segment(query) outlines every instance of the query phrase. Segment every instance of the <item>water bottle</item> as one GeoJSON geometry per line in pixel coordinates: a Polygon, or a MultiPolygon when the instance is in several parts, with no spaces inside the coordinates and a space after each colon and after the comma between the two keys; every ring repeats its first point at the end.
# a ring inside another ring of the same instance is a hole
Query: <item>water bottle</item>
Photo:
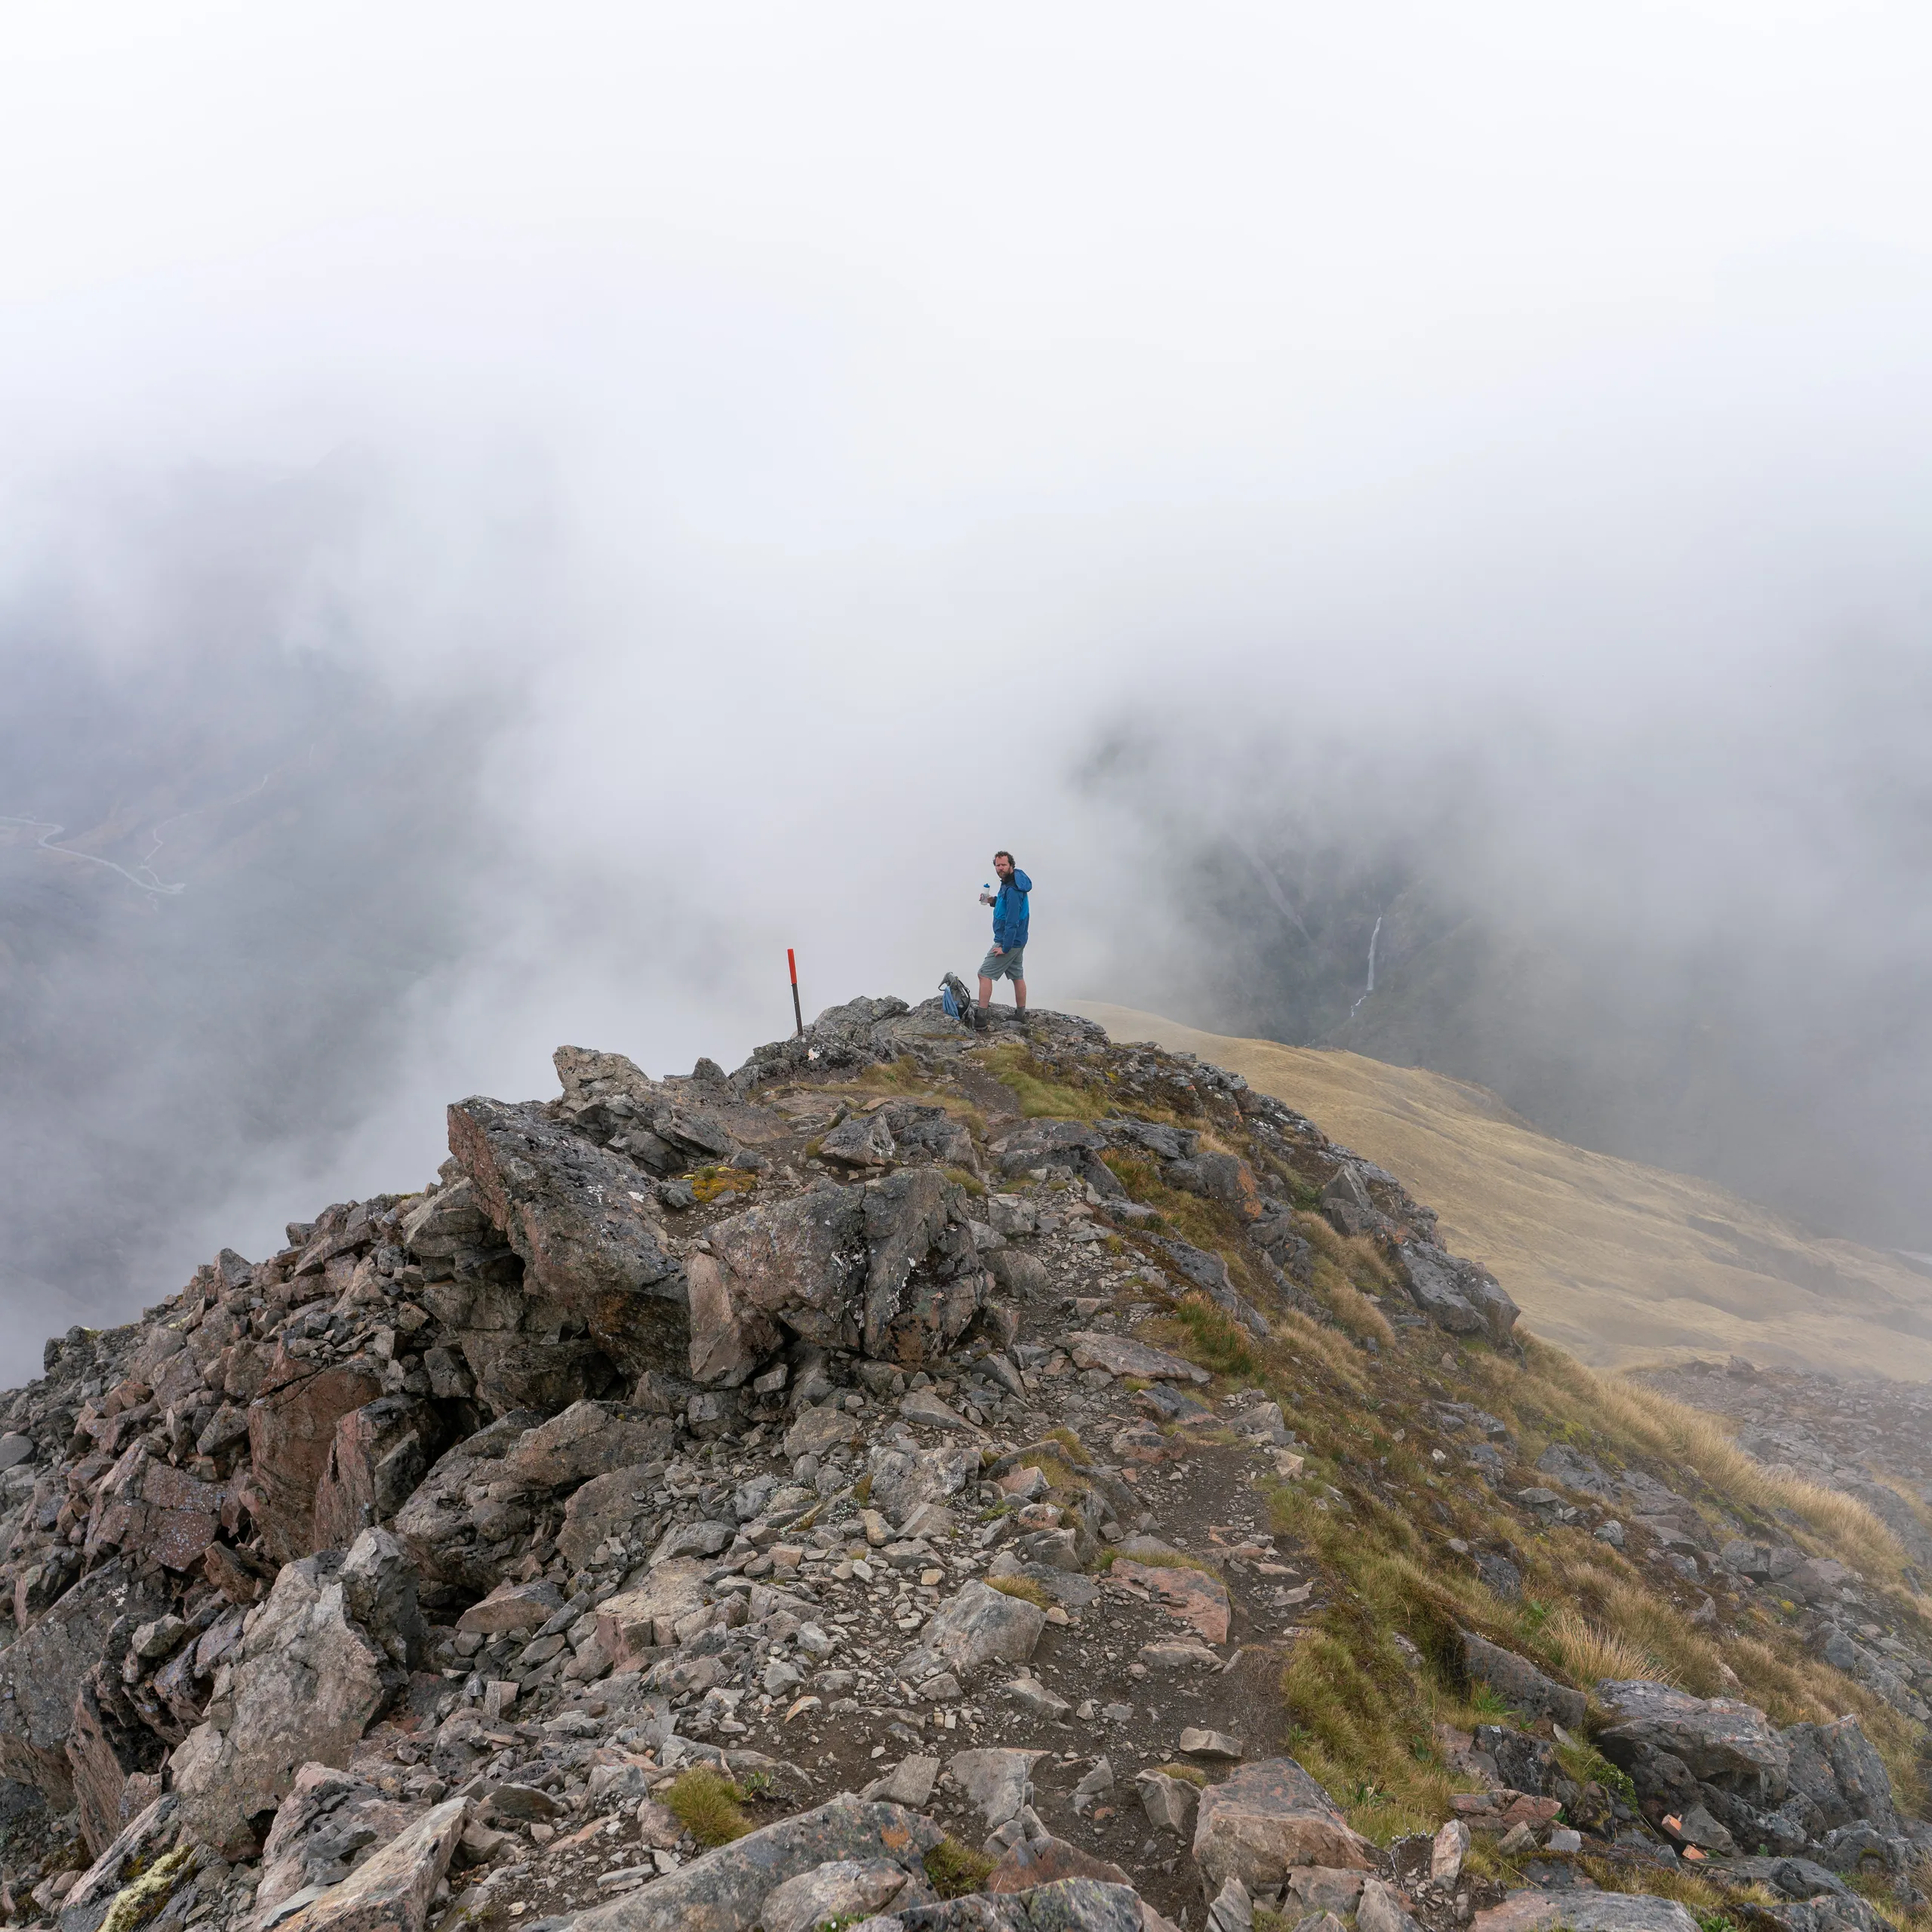
{"type": "Polygon", "coordinates": [[[983,882],[980,903],[986,904],[993,903],[993,895],[991,881],[983,882]]]}

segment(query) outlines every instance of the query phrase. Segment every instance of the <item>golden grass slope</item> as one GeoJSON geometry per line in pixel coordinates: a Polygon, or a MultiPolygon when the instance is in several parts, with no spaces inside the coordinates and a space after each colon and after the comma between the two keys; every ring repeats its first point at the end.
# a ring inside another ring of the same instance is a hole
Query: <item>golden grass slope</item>
{"type": "Polygon", "coordinates": [[[1445,1245],[1488,1265],[1523,1309],[1526,1325],[1588,1361],[1604,1365],[1734,1351],[1755,1361],[1932,1380],[1932,1281],[1897,1257],[1844,1241],[1822,1238],[1711,1183],[1575,1147],[1537,1132],[1484,1088],[1420,1069],[1392,1066],[1354,1054],[1211,1035],[1144,1013],[1098,1002],[1077,1001],[1071,1009],[1100,1023],[1116,1041],[1148,1040],[1225,1066],[1306,1114],[1334,1138],[1395,1174],[1417,1199],[1438,1211],[1445,1245]]]}

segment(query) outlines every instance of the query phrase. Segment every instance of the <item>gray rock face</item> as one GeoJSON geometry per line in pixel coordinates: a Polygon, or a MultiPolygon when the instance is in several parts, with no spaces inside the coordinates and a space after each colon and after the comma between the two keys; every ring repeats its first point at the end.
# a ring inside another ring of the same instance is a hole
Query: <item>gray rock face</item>
{"type": "Polygon", "coordinates": [[[1033,1604],[974,1580],[968,1583],[935,1614],[922,1633],[918,1645],[900,1661],[899,1675],[915,1687],[928,1678],[950,1671],[964,1685],[979,1670],[991,1662],[1023,1663],[1030,1659],[1046,1623],[1045,1613],[1033,1604]]]}
{"type": "Polygon", "coordinates": [[[1700,1700],[1654,1681],[1605,1681],[1597,1686],[1595,1694],[1614,1720],[1598,1737],[1599,1746],[1614,1763],[1645,1746],[1675,1756],[1700,1782],[1712,1783],[1763,1804],[1776,1805],[1789,1786],[1792,1749],[1756,1707],[1727,1699],[1700,1700]]]}
{"type": "Polygon", "coordinates": [[[1131,1887],[1085,1877],[1072,1876],[998,1897],[972,1895],[931,1905],[911,1908],[854,1926],[851,1932],[1160,1932],[1144,1916],[1145,1907],[1131,1887]]]}
{"type": "Polygon", "coordinates": [[[868,1263],[863,1189],[827,1184],[790,1200],[752,1209],[714,1225],[709,1232],[711,1254],[691,1257],[692,1327],[688,1365],[694,1379],[706,1386],[738,1386],[777,1348],[787,1332],[823,1346],[855,1348],[860,1340],[865,1273],[868,1263]]]}
{"type": "Polygon", "coordinates": [[[1163,1253],[1187,1282],[1206,1294],[1217,1306],[1258,1337],[1266,1337],[1269,1330],[1265,1317],[1232,1286],[1226,1263],[1219,1257],[1175,1238],[1155,1237],[1151,1244],[1163,1253]]]}
{"type": "Polygon", "coordinates": [[[435,1888],[441,1881],[472,1809],[469,1799],[458,1798],[438,1804],[357,1867],[352,1873],[280,1924],[291,1932],[422,1932],[435,1888]]]}
{"type": "Polygon", "coordinates": [[[634,1376],[651,1369],[681,1371],[688,1362],[691,1341],[688,1291],[683,1271],[665,1249],[634,1164],[574,1134],[537,1105],[512,1106],[478,1097],[451,1106],[448,1115],[451,1152],[490,1220],[525,1263],[526,1285],[585,1324],[595,1342],[621,1368],[634,1376]]]}
{"type": "Polygon", "coordinates": [[[1489,1685],[1515,1710],[1531,1721],[1546,1714],[1568,1729],[1581,1728],[1586,1703],[1582,1693],[1555,1682],[1526,1660],[1470,1632],[1463,1633],[1464,1667],[1472,1680],[1489,1685]]]}
{"type": "Polygon", "coordinates": [[[644,1889],[576,1916],[573,1932],[749,1932],[766,1900],[787,1881],[834,1860],[890,1861],[923,1879],[922,1858],[944,1835],[929,1820],[894,1804],[870,1803],[845,1795],[817,1808],[762,1829],[698,1859],[644,1889]]]}
{"type": "Polygon", "coordinates": [[[101,1656],[109,1629],[124,1617],[138,1623],[159,1616],[167,1605],[151,1586],[131,1576],[122,1563],[112,1563],[82,1579],[54,1604],[40,1621],[0,1654],[0,1772],[41,1791],[63,1810],[74,1802],[73,1778],[65,1747],[72,1729],[76,1696],[83,1681],[101,1656]]]}
{"type": "Polygon", "coordinates": [[[760,1932],[812,1932],[827,1921],[849,1921],[855,1917],[880,1912],[905,1893],[912,1880],[907,1868],[891,1859],[842,1860],[827,1862],[785,1881],[768,1895],[759,1910],[760,1932]]]}
{"type": "Polygon", "coordinates": [[[1602,1892],[1526,1890],[1513,1894],[1502,1904],[1475,1914],[1473,1932],[1552,1932],[1552,1928],[1564,1927],[1569,1932],[1697,1932],[1697,1921],[1684,1906],[1671,1899],[1638,1894],[1602,1892]]]}
{"type": "Polygon", "coordinates": [[[691,1373],[702,1384],[719,1387],[739,1386],[789,1337],[911,1365],[932,1358],[961,1334],[984,1300],[985,1278],[967,1231],[964,1193],[930,1165],[892,1174],[862,1186],[821,1187],[789,1201],[752,1209],[712,1226],[709,1254],[692,1257],[691,1373]]]}
{"type": "Polygon", "coordinates": [[[512,1411],[445,1453],[395,1517],[393,1527],[425,1576],[481,1595],[492,1589],[525,1549],[536,1525],[535,1492],[508,1475],[503,1460],[528,1430],[545,1420],[535,1411],[512,1411]]]}
{"type": "Polygon", "coordinates": [[[1370,1846],[1350,1826],[1320,1786],[1292,1758],[1278,1758],[1241,1766],[1223,1783],[1210,1786],[1201,1792],[1192,1847],[1195,1861],[1211,1891],[1217,1892],[1229,1878],[1239,1877],[1251,1892],[1280,1887],[1292,1868],[1306,1865],[1367,1869],[1372,1863],[1370,1846]]]}
{"type": "Polygon", "coordinates": [[[259,1834],[255,1823],[280,1803],[303,1762],[345,1764],[355,1743],[389,1703],[404,1678],[382,1647],[352,1618],[339,1564],[319,1556],[285,1565],[244,1638],[225,1694],[219,1685],[205,1721],[194,1729],[170,1760],[173,1786],[180,1799],[182,1829],[232,1858],[251,1855],[259,1834]]]}
{"type": "Polygon", "coordinates": [[[1789,1753],[1789,1782],[1791,1790],[1814,1807],[1822,1828],[1829,1829],[1865,1821],[1888,1833],[1897,1830],[1897,1815],[1888,1774],[1856,1716],[1847,1716],[1828,1724],[1796,1724],[1780,1734],[1789,1753]]]}

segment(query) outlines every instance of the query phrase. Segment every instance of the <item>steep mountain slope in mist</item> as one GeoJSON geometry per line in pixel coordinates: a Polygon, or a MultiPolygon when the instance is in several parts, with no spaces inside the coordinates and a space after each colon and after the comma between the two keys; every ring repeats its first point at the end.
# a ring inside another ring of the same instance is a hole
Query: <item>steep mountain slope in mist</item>
{"type": "Polygon", "coordinates": [[[1348,1052],[1297,1048],[1210,1034],[1149,1014],[1092,1001],[1078,1005],[1117,1038],[1152,1040],[1239,1071],[1257,1087],[1323,1121],[1338,1138],[1383,1167],[1409,1177],[1441,1212],[1444,1238],[1506,1279],[1532,1329],[1591,1362],[1618,1364],[1685,1352],[1734,1352],[1755,1361],[1932,1379],[1932,1280],[1897,1255],[1826,1238],[1709,1183],[1584,1149],[1543,1134],[1483,1089],[1421,1069],[1395,1066],[1348,1052]]]}
{"type": "Polygon", "coordinates": [[[1932,1247],[1932,911],[1922,888],[1932,848],[1932,668],[1921,652],[1822,651],[1751,665],[1748,675],[1645,694],[1636,675],[1589,694],[1459,692],[1383,715],[1318,700],[1232,733],[1174,715],[1155,726],[1128,714],[1088,757],[1082,780],[1113,824],[1138,827],[1161,912],[1103,982],[1115,998],[1227,1035],[1344,1048],[1480,1083],[1548,1133],[1604,1152],[1701,1176],[1831,1234],[1915,1251],[1932,1247]]]}
{"type": "Polygon", "coordinates": [[[15,1524],[0,1564],[0,1918],[82,1932],[543,1925],[553,1932],[795,1932],[863,1923],[887,1932],[1254,1932],[1327,1914],[1331,1932],[1925,1932],[1923,1746],[1932,1681],[1931,1521],[1875,1447],[1816,1481],[1743,1452],[1709,1418],[1526,1338],[1496,1277],[1441,1246],[1433,1209],[1238,1075],[1049,1012],[964,1024],[934,1001],[858,998],[744,1062],[654,1079],[620,1054],[559,1048],[557,1099],[451,1105],[448,1162],[426,1189],[330,1205],[259,1263],[227,1248],[137,1324],[51,1341],[43,1377],[0,1397],[0,1491],[15,1524]]]}

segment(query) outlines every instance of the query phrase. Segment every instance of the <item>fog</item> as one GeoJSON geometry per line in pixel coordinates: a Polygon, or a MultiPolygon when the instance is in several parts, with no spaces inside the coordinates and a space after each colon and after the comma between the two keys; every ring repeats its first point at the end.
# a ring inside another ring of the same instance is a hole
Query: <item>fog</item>
{"type": "Polygon", "coordinates": [[[132,1313],[226,1242],[255,1256],[331,1198],[422,1184],[440,1158],[445,1100],[553,1091],[548,1053],[568,1039],[678,1071],[788,1030],[784,949],[798,948],[808,1011],[864,990],[920,998],[983,952],[989,852],[1011,846],[1037,881],[1029,985],[1041,1004],[1084,996],[1451,1064],[1579,1138],[1708,1171],[1835,1229],[1925,1248],[1927,500],[1932,474],[1922,23],[1886,8],[1632,8],[1590,21],[1534,8],[108,8],[8,20],[0,53],[0,1375],[33,1373],[45,1334],[132,1313]],[[1401,901],[1389,932],[1401,1001],[1346,1017],[1367,919],[1401,901]],[[1500,986],[1536,989],[1524,1043],[1497,1037],[1500,986]],[[1716,1029],[1693,1083],[1673,1043],[1716,1029]]]}

